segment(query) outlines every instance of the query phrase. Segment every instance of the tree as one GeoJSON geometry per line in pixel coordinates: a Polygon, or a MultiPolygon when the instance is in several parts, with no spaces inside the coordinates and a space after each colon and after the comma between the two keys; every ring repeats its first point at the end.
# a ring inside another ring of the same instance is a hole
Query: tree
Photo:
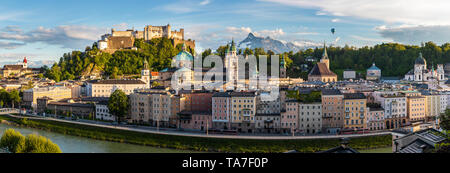
{"type": "Polygon", "coordinates": [[[446,109],[445,113],[440,115],[440,117],[439,118],[440,122],[439,124],[442,129],[446,130],[450,130],[450,109],[446,109]]]}
{"type": "Polygon", "coordinates": [[[41,73],[39,73],[37,77],[40,79],[44,79],[44,75],[41,73]]]}
{"type": "Polygon", "coordinates": [[[202,57],[203,59],[212,54],[212,50],[210,49],[206,49],[206,50],[202,52],[202,57]]]}
{"type": "Polygon", "coordinates": [[[5,104],[9,102],[9,94],[5,89],[1,89],[0,92],[0,99],[3,104],[2,103],[2,107],[6,105],[5,104]]]}
{"type": "Polygon", "coordinates": [[[27,85],[21,88],[23,89],[21,89],[22,91],[25,90],[30,89],[34,87],[34,83],[32,81],[28,81],[27,85]]]}
{"type": "Polygon", "coordinates": [[[9,94],[9,98],[11,102],[12,106],[12,108],[16,108],[14,107],[15,103],[20,103],[21,99],[18,91],[16,90],[12,90],[9,94]]]}
{"type": "Polygon", "coordinates": [[[151,84],[152,87],[156,87],[161,86],[161,84],[155,81],[151,84]]]}
{"type": "Polygon", "coordinates": [[[129,107],[128,102],[128,98],[127,96],[122,90],[118,89],[111,94],[108,102],[108,106],[109,112],[113,115],[117,117],[118,122],[120,122],[121,119],[125,117],[128,111],[129,107]]]}

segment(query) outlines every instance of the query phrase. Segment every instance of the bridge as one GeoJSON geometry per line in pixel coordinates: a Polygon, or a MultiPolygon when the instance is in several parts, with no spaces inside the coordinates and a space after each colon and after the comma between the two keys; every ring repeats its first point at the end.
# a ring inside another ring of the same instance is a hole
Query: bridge
{"type": "Polygon", "coordinates": [[[20,110],[15,108],[0,108],[0,115],[16,114],[20,113],[20,110]]]}

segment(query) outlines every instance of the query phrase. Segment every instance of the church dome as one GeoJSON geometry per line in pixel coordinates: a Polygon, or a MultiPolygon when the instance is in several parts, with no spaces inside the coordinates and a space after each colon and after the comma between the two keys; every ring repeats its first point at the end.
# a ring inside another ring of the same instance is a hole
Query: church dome
{"type": "Polygon", "coordinates": [[[415,60],[415,64],[424,64],[425,65],[426,64],[426,60],[423,58],[422,53],[420,53],[418,58],[415,60]]]}
{"type": "Polygon", "coordinates": [[[375,71],[376,70],[377,71],[381,71],[375,64],[374,62],[372,65],[368,70],[368,71],[371,70],[375,71]]]}
{"type": "Polygon", "coordinates": [[[178,61],[193,61],[193,56],[188,52],[184,50],[182,51],[178,54],[176,55],[175,59],[178,61]]]}

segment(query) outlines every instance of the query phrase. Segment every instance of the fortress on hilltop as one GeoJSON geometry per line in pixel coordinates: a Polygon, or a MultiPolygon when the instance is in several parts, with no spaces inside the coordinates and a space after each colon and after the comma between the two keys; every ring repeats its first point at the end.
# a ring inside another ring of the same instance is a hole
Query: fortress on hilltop
{"type": "Polygon", "coordinates": [[[123,49],[137,49],[133,46],[136,39],[142,39],[146,41],[156,38],[160,38],[164,37],[172,40],[174,46],[181,43],[185,43],[187,47],[190,47],[191,49],[195,49],[195,40],[185,40],[184,35],[184,29],[182,28],[178,31],[176,30],[172,31],[170,23],[169,25],[163,26],[155,26],[149,25],[145,26],[143,31],[138,31],[133,29],[129,29],[124,31],[119,31],[112,29],[110,34],[106,34],[100,37],[102,38],[97,43],[99,49],[105,52],[113,53],[118,50],[123,49]]]}

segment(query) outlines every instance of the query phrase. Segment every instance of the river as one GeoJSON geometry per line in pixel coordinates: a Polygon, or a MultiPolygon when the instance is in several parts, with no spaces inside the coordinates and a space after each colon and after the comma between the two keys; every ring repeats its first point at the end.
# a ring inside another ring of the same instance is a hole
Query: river
{"type": "Polygon", "coordinates": [[[18,131],[24,135],[33,134],[44,136],[48,138],[59,146],[63,153],[191,153],[192,151],[170,149],[145,146],[114,142],[98,140],[82,137],[73,136],[36,129],[24,127],[19,127],[0,123],[0,137],[7,128],[12,128],[18,131]]]}
{"type": "MultiPolygon", "coordinates": [[[[19,127],[0,123],[0,137],[7,128],[12,128],[20,132],[24,135],[33,134],[44,136],[48,138],[59,146],[63,153],[196,153],[196,151],[180,150],[173,149],[152,147],[146,146],[129,144],[98,140],[82,137],[68,135],[46,131],[43,130],[25,127],[19,127]]],[[[391,147],[382,148],[373,150],[362,150],[359,152],[366,153],[392,153],[391,147]]]]}

